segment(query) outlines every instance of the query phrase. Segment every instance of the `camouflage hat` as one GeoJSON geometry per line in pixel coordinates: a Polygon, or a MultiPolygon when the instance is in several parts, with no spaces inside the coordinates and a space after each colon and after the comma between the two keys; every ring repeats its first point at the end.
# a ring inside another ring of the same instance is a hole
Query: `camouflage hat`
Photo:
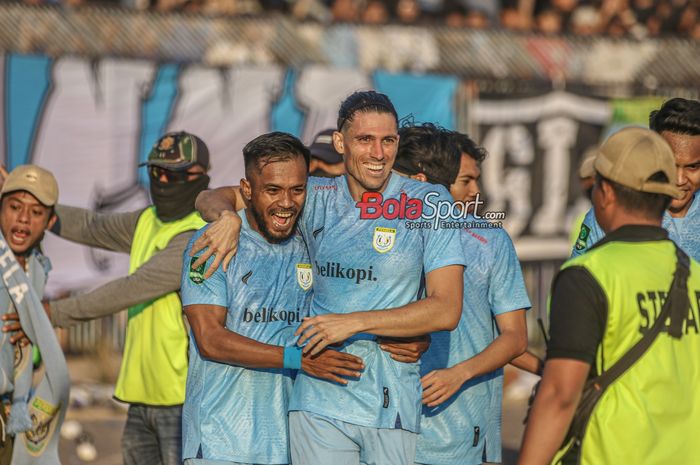
{"type": "Polygon", "coordinates": [[[209,152],[205,143],[198,137],[192,134],[182,131],[178,132],[171,132],[164,135],[155,143],[148,156],[148,160],[140,165],[155,166],[172,170],[184,170],[195,164],[197,164],[207,169],[209,168],[209,152]]]}

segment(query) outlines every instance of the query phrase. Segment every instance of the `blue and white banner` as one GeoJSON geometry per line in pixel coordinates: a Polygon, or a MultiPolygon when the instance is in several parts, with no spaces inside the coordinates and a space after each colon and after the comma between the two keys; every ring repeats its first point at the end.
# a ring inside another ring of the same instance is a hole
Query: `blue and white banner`
{"type": "MultiPolygon", "coordinates": [[[[77,58],[52,59],[42,56],[0,55],[0,103],[3,109],[0,119],[0,151],[5,165],[10,169],[25,163],[36,163],[52,171],[59,181],[60,203],[105,211],[122,211],[135,209],[148,203],[145,169],[137,167],[159,135],[167,131],[184,129],[200,136],[208,145],[211,155],[213,187],[238,183],[243,176],[242,147],[260,133],[278,130],[294,133],[308,144],[318,131],[335,125],[338,106],[347,95],[360,88],[373,88],[386,93],[393,99],[401,116],[411,113],[416,121],[432,121],[449,128],[455,127],[455,101],[459,81],[455,77],[385,73],[311,66],[297,72],[276,66],[216,68],[162,64],[146,61],[107,59],[93,61],[77,58]]],[[[128,257],[94,250],[68,243],[50,234],[44,239],[44,248],[54,266],[49,282],[48,293],[89,288],[127,273],[128,257]]]]}

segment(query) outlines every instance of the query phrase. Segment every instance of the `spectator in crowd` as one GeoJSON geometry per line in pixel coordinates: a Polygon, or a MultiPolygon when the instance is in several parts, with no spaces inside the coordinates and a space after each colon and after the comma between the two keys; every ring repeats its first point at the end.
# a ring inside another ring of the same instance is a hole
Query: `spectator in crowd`
{"type": "Polygon", "coordinates": [[[563,26],[563,19],[562,14],[557,10],[552,8],[548,8],[538,13],[536,21],[538,31],[546,35],[557,35],[561,34],[563,26]]]}
{"type": "Polygon", "coordinates": [[[410,25],[416,23],[419,19],[421,11],[417,0],[398,0],[396,7],[396,15],[398,20],[401,24],[410,25]]]}
{"type": "Polygon", "coordinates": [[[374,24],[378,25],[385,24],[390,20],[389,11],[386,2],[382,0],[369,0],[362,14],[362,22],[366,24],[374,24]]]}
{"type": "Polygon", "coordinates": [[[484,11],[477,8],[473,8],[469,10],[464,20],[464,25],[469,28],[474,29],[483,29],[487,28],[491,26],[491,20],[489,15],[484,11]]]}

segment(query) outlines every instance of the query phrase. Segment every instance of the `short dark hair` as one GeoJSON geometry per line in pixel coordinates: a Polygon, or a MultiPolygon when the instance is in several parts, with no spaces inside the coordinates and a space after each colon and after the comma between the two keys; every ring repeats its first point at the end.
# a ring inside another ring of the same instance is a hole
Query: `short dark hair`
{"type": "Polygon", "coordinates": [[[478,163],[481,163],[487,157],[488,153],[484,148],[476,144],[468,135],[454,131],[452,136],[456,144],[459,148],[461,152],[466,154],[472,158],[478,163]]]}
{"type": "Polygon", "coordinates": [[[695,136],[700,135],[700,102],[695,100],[691,100],[680,98],[674,98],[667,101],[657,110],[651,111],[649,119],[649,128],[658,133],[665,131],[677,134],[695,136]]]}
{"type": "Polygon", "coordinates": [[[265,165],[270,163],[290,160],[296,157],[303,157],[308,171],[310,160],[310,153],[306,146],[297,138],[290,134],[281,132],[272,132],[259,136],[247,143],[243,150],[246,177],[249,178],[254,169],[259,173],[265,165]]]}
{"type": "Polygon", "coordinates": [[[394,118],[398,128],[398,117],[394,106],[387,95],[374,91],[357,91],[349,96],[341,103],[338,114],[337,125],[338,131],[341,131],[347,122],[352,122],[357,112],[371,112],[391,114],[394,118]]]}
{"type": "Polygon", "coordinates": [[[461,158],[461,153],[452,136],[452,132],[430,123],[414,126],[404,127],[399,130],[400,139],[394,168],[403,173],[410,175],[421,173],[425,174],[429,182],[443,185],[448,189],[455,181],[459,171],[461,158]]]}
{"type": "MultiPolygon", "coordinates": [[[[618,203],[627,210],[642,214],[647,217],[655,219],[661,218],[673,199],[669,195],[662,194],[642,192],[629,188],[602,176],[596,172],[596,183],[600,185],[601,181],[604,181],[611,185],[617,197],[618,203]]],[[[664,182],[669,182],[668,178],[663,172],[659,171],[651,176],[647,181],[664,182]]]]}

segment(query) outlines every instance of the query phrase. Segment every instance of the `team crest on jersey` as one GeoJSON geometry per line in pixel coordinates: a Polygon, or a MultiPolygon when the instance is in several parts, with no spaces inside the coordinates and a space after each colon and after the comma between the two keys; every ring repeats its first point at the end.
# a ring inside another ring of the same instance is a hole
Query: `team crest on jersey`
{"type": "Polygon", "coordinates": [[[300,263],[296,265],[296,271],[297,281],[300,287],[305,291],[309,290],[312,286],[313,282],[312,268],[311,264],[300,263]]]}
{"type": "Polygon", "coordinates": [[[385,228],[377,227],[374,232],[373,241],[372,245],[375,250],[380,253],[385,253],[390,251],[394,246],[396,238],[396,229],[389,228],[385,228]]]}

